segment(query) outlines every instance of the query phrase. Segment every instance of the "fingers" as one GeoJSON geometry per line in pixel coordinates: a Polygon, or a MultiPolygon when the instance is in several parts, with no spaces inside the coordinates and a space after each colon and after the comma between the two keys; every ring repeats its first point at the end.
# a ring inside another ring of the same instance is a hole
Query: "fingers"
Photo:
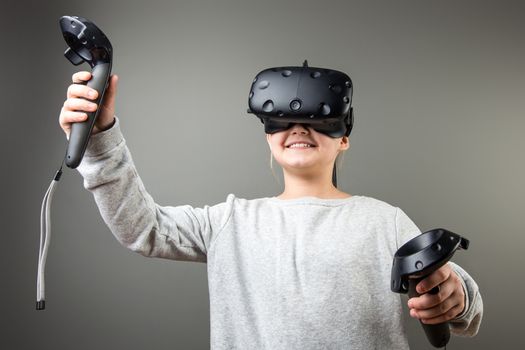
{"type": "Polygon", "coordinates": [[[86,71],[81,71],[73,74],[72,79],[73,84],[68,87],[67,94],[67,98],[74,98],[81,97],[92,100],[96,99],[99,96],[97,91],[86,86],[85,83],[91,79],[91,73],[86,71]]]}
{"type": "Polygon", "coordinates": [[[449,278],[452,271],[452,269],[448,263],[436,270],[420,282],[416,287],[416,291],[420,294],[426,293],[430,291],[435,287],[441,284],[449,278]]]}
{"type": "Polygon", "coordinates": [[[65,101],[63,106],[65,111],[82,111],[91,112],[96,111],[97,105],[97,104],[86,100],[81,98],[76,98],[72,97],[70,98],[69,98],[65,101]]]}
{"type": "Polygon", "coordinates": [[[81,122],[87,120],[87,114],[83,112],[67,110],[63,107],[62,106],[61,112],[59,118],[59,124],[66,134],[67,135],[69,135],[69,132],[71,128],[71,124],[75,122],[81,122]]]}
{"type": "Polygon", "coordinates": [[[67,92],[67,98],[78,97],[87,98],[85,99],[95,100],[98,96],[98,92],[94,89],[87,87],[89,86],[78,84],[73,84],[68,87],[67,92]]]}
{"type": "Polygon", "coordinates": [[[425,294],[417,298],[413,298],[409,300],[410,314],[412,316],[420,318],[431,318],[446,312],[459,303],[459,298],[454,294],[455,292],[453,288],[444,288],[435,295],[425,294]],[[444,291],[446,289],[452,289],[452,292],[444,291]]]}
{"type": "Polygon", "coordinates": [[[64,103],[59,118],[59,124],[65,131],[70,129],[70,125],[71,123],[83,121],[87,119],[87,115],[86,112],[91,112],[96,111],[97,105],[84,99],[78,98],[68,98],[64,103]]]}
{"type": "Polygon", "coordinates": [[[77,84],[86,82],[90,80],[91,78],[91,73],[87,71],[79,71],[81,72],[77,72],[72,75],[72,82],[77,84]]]}
{"type": "MultiPolygon", "coordinates": [[[[72,79],[73,84],[68,88],[68,93],[67,97],[78,96],[90,99],[92,100],[98,98],[98,91],[89,88],[83,84],[91,79],[91,73],[86,71],[81,71],[73,74],[72,79]]],[[[116,95],[118,82],[118,77],[115,73],[110,76],[109,83],[107,91],[106,89],[105,99],[112,98],[116,95]]]]}
{"type": "Polygon", "coordinates": [[[75,122],[79,122],[83,121],[87,119],[87,114],[83,112],[77,111],[71,111],[62,109],[61,114],[61,124],[71,123],[75,122]]]}
{"type": "Polygon", "coordinates": [[[87,114],[80,112],[69,111],[65,111],[62,109],[59,119],[59,124],[68,137],[70,132],[71,126],[71,124],[75,122],[82,122],[84,121],[88,118],[87,114]]]}
{"type": "Polygon", "coordinates": [[[86,120],[87,116],[86,112],[91,112],[96,111],[97,105],[89,100],[95,100],[98,95],[97,91],[81,84],[91,78],[91,73],[86,71],[79,72],[76,72],[72,77],[73,84],[70,85],[67,90],[67,98],[64,102],[59,119],[59,123],[65,131],[70,129],[70,123],[72,123],[86,120]]]}
{"type": "Polygon", "coordinates": [[[421,322],[425,324],[437,324],[449,321],[453,319],[462,312],[463,308],[464,307],[458,304],[443,313],[438,315],[438,316],[430,318],[420,318],[421,322]]]}
{"type": "Polygon", "coordinates": [[[112,104],[115,100],[115,96],[117,92],[118,80],[119,79],[117,75],[114,74],[110,76],[109,84],[107,90],[106,90],[104,99],[107,101],[111,101],[112,104]]]}
{"type": "Polygon", "coordinates": [[[425,282],[423,289],[425,290],[434,288],[436,281],[441,280],[443,276],[449,276],[439,285],[439,292],[435,294],[426,293],[418,297],[411,298],[408,302],[411,316],[420,319],[423,323],[434,324],[441,323],[452,319],[461,313],[465,306],[464,300],[465,296],[460,277],[449,267],[441,267],[442,271],[436,274],[432,273],[433,278],[423,280],[420,284],[425,282]]]}
{"type": "MultiPolygon", "coordinates": [[[[95,90],[87,86],[86,82],[90,80],[92,76],[91,72],[83,71],[72,74],[72,83],[67,90],[67,98],[64,103],[59,118],[59,124],[64,131],[68,136],[72,123],[79,122],[87,120],[88,112],[95,112],[98,106],[95,102],[99,97],[99,93],[95,90]]],[[[114,118],[114,104],[117,88],[118,77],[115,75],[111,75],[108,86],[103,101],[100,101],[100,111],[93,129],[93,133],[104,130],[109,126],[113,124],[114,118]]]]}

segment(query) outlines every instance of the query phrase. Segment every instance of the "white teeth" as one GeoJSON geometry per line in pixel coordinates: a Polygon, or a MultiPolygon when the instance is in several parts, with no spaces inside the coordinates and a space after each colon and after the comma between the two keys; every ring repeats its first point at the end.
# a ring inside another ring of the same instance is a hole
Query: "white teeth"
{"type": "Polygon", "coordinates": [[[312,147],[311,145],[304,143],[295,143],[291,145],[290,144],[289,148],[307,148],[312,147]]]}

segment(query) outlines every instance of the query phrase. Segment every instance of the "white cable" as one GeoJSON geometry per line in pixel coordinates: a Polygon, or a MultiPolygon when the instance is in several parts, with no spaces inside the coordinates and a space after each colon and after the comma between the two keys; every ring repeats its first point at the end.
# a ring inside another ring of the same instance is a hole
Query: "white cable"
{"type": "Polygon", "coordinates": [[[49,187],[44,197],[41,208],[41,229],[37,278],[37,310],[41,310],[45,308],[45,281],[44,277],[46,260],[50,242],[51,232],[51,215],[50,210],[52,199],[62,172],[61,168],[56,174],[49,187]]]}
{"type": "Polygon", "coordinates": [[[40,287],[41,285],[41,281],[43,278],[43,273],[41,263],[43,249],[45,242],[46,238],[45,221],[45,206],[52,184],[51,183],[45,194],[42,204],[41,208],[40,225],[40,238],[39,255],[38,260],[37,283],[37,302],[42,300],[40,287]]]}
{"type": "Polygon", "coordinates": [[[49,245],[50,234],[49,217],[49,212],[48,214],[49,207],[48,205],[51,193],[54,186],[55,181],[53,180],[48,189],[45,195],[42,203],[41,212],[41,226],[40,243],[39,254],[38,267],[37,290],[37,301],[45,300],[44,283],[44,274],[45,262],[47,254],[47,248],[49,245]]]}

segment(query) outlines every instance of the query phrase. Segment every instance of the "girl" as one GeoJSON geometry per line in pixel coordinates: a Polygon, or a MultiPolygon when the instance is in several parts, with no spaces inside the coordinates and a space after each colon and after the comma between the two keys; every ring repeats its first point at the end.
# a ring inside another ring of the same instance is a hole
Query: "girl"
{"type": "MultiPolygon", "coordinates": [[[[336,156],[350,147],[348,137],[332,138],[302,124],[293,124],[289,129],[265,135],[273,157],[283,167],[284,191],[277,196],[247,200],[230,194],[224,203],[202,208],[188,206],[164,207],[157,205],[148,193],[138,175],[114,113],[118,77],[113,75],[87,150],[78,170],[84,178],[84,186],[92,192],[105,222],[119,241],[128,248],[146,256],[207,263],[210,303],[211,349],[408,349],[408,341],[403,327],[401,297],[390,290],[390,274],[393,255],[402,244],[421,232],[401,209],[371,197],[352,195],[341,191],[332,185],[332,171],[336,156]]],[[[476,283],[466,272],[454,263],[447,263],[417,285],[418,292],[424,293],[439,285],[440,292],[435,295],[426,294],[407,300],[411,315],[430,325],[450,320],[452,334],[472,336],[477,333],[482,317],[482,301],[476,283]]],[[[89,72],[74,73],[60,117],[60,125],[68,136],[71,123],[86,120],[86,111],[94,111],[97,106],[89,101],[96,98],[96,91],[80,83],[92,78],[89,72]]]]}

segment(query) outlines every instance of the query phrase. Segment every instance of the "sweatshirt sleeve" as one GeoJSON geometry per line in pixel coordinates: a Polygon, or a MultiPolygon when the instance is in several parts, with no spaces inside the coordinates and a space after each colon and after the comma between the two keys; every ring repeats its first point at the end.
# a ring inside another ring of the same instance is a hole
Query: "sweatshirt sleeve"
{"type": "MultiPolygon", "coordinates": [[[[450,265],[460,278],[465,294],[465,308],[463,312],[454,319],[449,322],[451,333],[460,336],[467,336],[471,337],[476,335],[480,327],[483,311],[483,305],[478,286],[472,277],[463,269],[458,265],[452,262],[449,262],[450,265]]],[[[401,209],[397,208],[396,218],[397,242],[397,249],[404,244],[421,233],[417,227],[413,222],[401,209]]]]}
{"type": "Polygon", "coordinates": [[[478,286],[472,277],[463,269],[458,265],[452,262],[449,262],[456,273],[459,276],[462,283],[465,294],[465,308],[463,312],[450,322],[451,333],[461,336],[473,337],[477,334],[480,326],[483,314],[483,302],[478,286]]]}
{"type": "Polygon", "coordinates": [[[230,193],[226,202],[201,208],[194,208],[188,205],[174,206],[159,206],[146,190],[138,174],[120,129],[120,123],[118,117],[113,127],[105,131],[91,136],[84,158],[77,169],[84,179],[84,187],[92,193],[103,219],[113,234],[122,245],[145,256],[187,261],[206,262],[207,251],[214,238],[225,224],[231,212],[234,196],[230,193]]]}

